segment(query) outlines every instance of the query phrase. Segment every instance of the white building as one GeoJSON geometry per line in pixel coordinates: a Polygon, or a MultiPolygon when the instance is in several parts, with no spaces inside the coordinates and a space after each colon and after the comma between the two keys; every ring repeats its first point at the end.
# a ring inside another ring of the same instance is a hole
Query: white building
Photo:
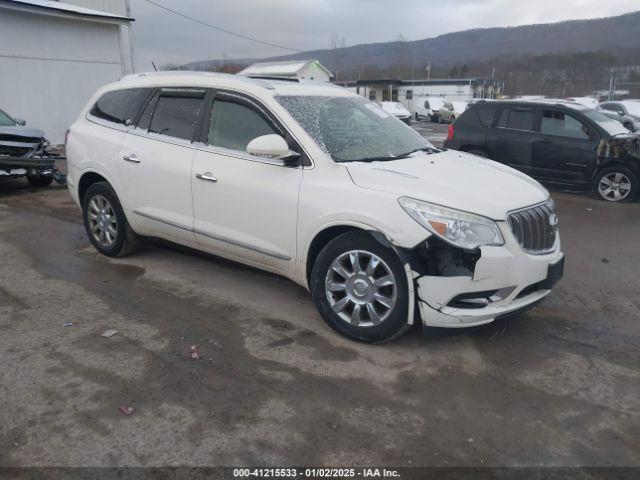
{"type": "Polygon", "coordinates": [[[43,129],[51,143],[63,143],[66,129],[75,119],[81,109],[98,87],[133,72],[133,58],[130,40],[130,23],[133,19],[128,15],[128,0],[71,0],[67,3],[42,0],[0,0],[0,108],[13,116],[26,119],[28,126],[43,129]],[[109,10],[96,10],[88,7],[98,7],[109,10]]]}
{"type": "Polygon", "coordinates": [[[316,60],[301,60],[299,61],[265,62],[254,63],[237,74],[249,77],[262,77],[292,79],[328,82],[335,76],[329,70],[316,60]]]}
{"type": "Polygon", "coordinates": [[[398,101],[414,114],[416,105],[421,105],[427,97],[443,97],[450,101],[469,101],[475,98],[484,98],[493,99],[502,97],[504,82],[500,80],[474,78],[470,79],[425,79],[409,80],[387,79],[361,80],[344,84],[346,88],[364,97],[376,102],[389,101],[398,101]]]}

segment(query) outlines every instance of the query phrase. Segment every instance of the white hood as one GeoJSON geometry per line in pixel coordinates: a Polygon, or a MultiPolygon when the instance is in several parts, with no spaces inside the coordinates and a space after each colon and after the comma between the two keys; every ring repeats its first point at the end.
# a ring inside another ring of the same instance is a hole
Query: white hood
{"type": "Polygon", "coordinates": [[[550,194],[536,181],[524,174],[502,164],[470,154],[450,150],[435,154],[418,153],[412,157],[398,160],[366,163],[362,162],[350,162],[345,164],[355,184],[364,188],[379,190],[428,202],[481,215],[496,220],[505,220],[508,211],[544,202],[550,194]]]}

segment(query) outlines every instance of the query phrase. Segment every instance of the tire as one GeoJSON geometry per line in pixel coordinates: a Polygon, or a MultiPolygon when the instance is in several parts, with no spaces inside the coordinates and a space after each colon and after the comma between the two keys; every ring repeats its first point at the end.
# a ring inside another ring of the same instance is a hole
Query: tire
{"type": "Polygon", "coordinates": [[[394,251],[385,247],[365,232],[348,232],[333,239],[322,249],[313,266],[311,276],[311,291],[315,306],[327,324],[333,329],[347,338],[367,343],[381,343],[393,340],[403,334],[411,326],[407,323],[408,305],[408,293],[406,273],[402,263],[394,251]],[[373,257],[380,261],[369,273],[368,268],[373,257]],[[354,255],[361,271],[356,275],[353,260],[354,255]],[[378,293],[385,303],[380,302],[372,297],[378,293]],[[356,318],[356,310],[359,304],[360,322],[356,318]],[[334,269],[336,265],[341,265],[343,274],[334,269]],[[379,287],[373,287],[373,281],[381,282],[379,287]],[[383,279],[393,279],[393,286],[383,279]],[[328,285],[336,285],[332,290],[328,285]]]}
{"type": "Polygon", "coordinates": [[[50,185],[53,181],[53,177],[49,176],[37,175],[27,175],[27,179],[30,185],[37,187],[46,187],[50,185]]]}
{"type": "Polygon", "coordinates": [[[129,255],[138,250],[142,242],[129,225],[117,196],[110,185],[106,182],[98,182],[91,185],[87,190],[83,198],[82,205],[83,220],[85,228],[91,242],[100,253],[109,257],[123,257],[129,255]],[[102,231],[102,236],[98,232],[102,231]]]}
{"type": "Polygon", "coordinates": [[[638,195],[639,187],[638,179],[632,171],[623,166],[615,166],[604,169],[597,174],[594,183],[594,190],[596,194],[600,199],[611,202],[632,202],[638,195]]]}

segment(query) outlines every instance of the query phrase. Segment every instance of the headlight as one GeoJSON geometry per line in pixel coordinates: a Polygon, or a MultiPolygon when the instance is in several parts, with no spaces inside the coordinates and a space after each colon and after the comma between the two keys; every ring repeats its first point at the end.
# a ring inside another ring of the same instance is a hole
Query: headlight
{"type": "Polygon", "coordinates": [[[497,225],[493,220],[480,216],[405,197],[401,197],[398,201],[405,211],[422,226],[445,241],[455,246],[468,250],[487,245],[504,245],[504,240],[497,225]]]}

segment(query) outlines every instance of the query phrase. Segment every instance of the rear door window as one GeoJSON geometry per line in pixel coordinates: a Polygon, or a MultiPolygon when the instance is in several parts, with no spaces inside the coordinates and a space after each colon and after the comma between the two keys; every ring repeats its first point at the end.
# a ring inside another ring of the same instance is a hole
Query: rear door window
{"type": "Polygon", "coordinates": [[[209,145],[245,152],[247,145],[257,137],[272,134],[279,134],[265,117],[254,109],[240,102],[221,99],[216,99],[213,104],[208,139],[209,145]]]}
{"type": "Polygon", "coordinates": [[[589,127],[577,119],[561,111],[555,110],[543,110],[541,121],[541,133],[551,135],[582,139],[589,139],[589,127]]]}
{"type": "Polygon", "coordinates": [[[152,89],[144,88],[139,88],[135,89],[127,89],[111,91],[106,93],[101,96],[91,109],[90,114],[93,116],[109,122],[126,125],[130,123],[136,115],[138,111],[150,93],[152,89]]]}
{"type": "MultiPolygon", "coordinates": [[[[167,89],[161,91],[159,97],[157,98],[149,126],[148,132],[191,141],[194,137],[200,114],[204,104],[205,90],[195,89],[167,89]]],[[[143,117],[148,113],[145,109],[143,117]]]]}
{"type": "Polygon", "coordinates": [[[496,126],[499,128],[505,128],[509,129],[529,131],[533,130],[533,124],[535,113],[533,109],[512,107],[508,108],[503,108],[502,110],[496,126]]]}

